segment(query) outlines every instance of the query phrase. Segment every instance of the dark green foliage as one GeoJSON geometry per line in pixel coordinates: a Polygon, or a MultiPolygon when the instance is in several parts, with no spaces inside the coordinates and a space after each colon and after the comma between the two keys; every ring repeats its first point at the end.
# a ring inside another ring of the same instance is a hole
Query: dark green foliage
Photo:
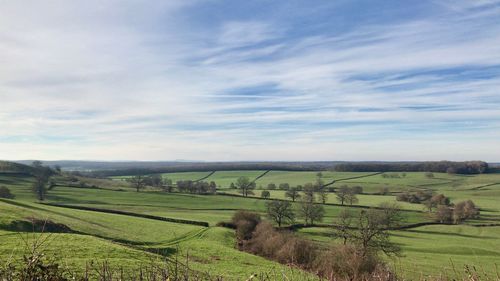
{"type": "Polygon", "coordinates": [[[347,163],[342,163],[335,166],[335,171],[350,172],[426,172],[432,172],[445,173],[452,170],[453,173],[464,174],[479,174],[488,172],[488,165],[486,162],[478,161],[455,162],[447,161],[440,161],[438,162],[413,162],[403,163],[399,162],[395,163],[375,163],[369,162],[347,163]]]}
{"type": "Polygon", "coordinates": [[[11,193],[10,189],[4,186],[0,186],[0,198],[12,199],[16,197],[11,193]]]}

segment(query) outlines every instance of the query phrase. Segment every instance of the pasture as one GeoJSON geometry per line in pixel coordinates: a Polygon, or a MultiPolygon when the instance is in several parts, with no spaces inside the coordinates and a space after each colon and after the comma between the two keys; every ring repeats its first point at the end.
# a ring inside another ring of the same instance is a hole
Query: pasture
{"type": "MultiPolygon", "coordinates": [[[[255,170],[251,171],[227,171],[175,173],[161,174],[173,180],[196,180],[206,177],[204,181],[215,181],[219,191],[226,194],[208,195],[168,193],[152,187],[137,193],[120,177],[99,180],[97,188],[80,188],[66,185],[65,181],[48,191],[46,203],[123,211],[160,217],[208,222],[210,226],[206,227],[93,211],[72,209],[38,203],[31,189],[32,177],[15,174],[0,174],[0,185],[7,186],[17,198],[12,200],[2,199],[0,203],[0,260],[17,259],[23,250],[23,240],[19,237],[32,235],[29,231],[12,228],[12,222],[25,221],[32,217],[51,220],[69,227],[73,232],[52,234],[47,245],[48,252],[63,256],[67,266],[77,268],[90,259],[106,260],[129,269],[154,260],[177,256],[189,259],[189,263],[199,270],[242,280],[256,272],[286,271],[290,274],[308,279],[310,275],[263,258],[239,251],[235,248],[236,238],[233,230],[215,226],[218,222],[229,221],[236,210],[243,209],[257,212],[265,216],[266,200],[258,198],[269,183],[287,183],[294,186],[316,181],[317,172],[267,171],[255,170]],[[238,190],[228,188],[240,175],[256,180],[255,196],[246,198],[238,195],[238,190]]],[[[388,260],[402,275],[413,278],[422,275],[436,275],[451,270],[453,265],[460,269],[465,264],[481,266],[487,274],[495,274],[495,264],[500,258],[500,226],[482,226],[487,224],[494,225],[500,223],[500,206],[497,202],[500,197],[500,174],[490,174],[467,176],[434,173],[433,178],[421,173],[394,173],[389,177],[379,173],[322,172],[322,180],[335,188],[345,185],[363,187],[363,193],[358,195],[359,202],[352,206],[340,206],[335,193],[329,192],[323,224],[332,224],[344,207],[357,211],[387,202],[397,202],[402,210],[406,224],[433,221],[423,205],[396,201],[396,195],[404,191],[429,190],[447,195],[454,202],[471,198],[481,209],[481,217],[458,226],[446,225],[430,225],[392,232],[392,239],[402,247],[404,257],[388,260]],[[389,192],[378,194],[381,188],[385,188],[389,192]]],[[[301,228],[297,233],[319,243],[338,243],[331,236],[329,227],[301,228]]],[[[271,190],[271,199],[286,199],[284,190],[271,190]]]]}

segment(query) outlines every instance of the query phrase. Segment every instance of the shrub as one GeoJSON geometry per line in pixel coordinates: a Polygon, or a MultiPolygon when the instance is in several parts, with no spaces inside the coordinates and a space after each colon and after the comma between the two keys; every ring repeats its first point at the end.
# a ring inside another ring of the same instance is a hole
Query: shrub
{"type": "Polygon", "coordinates": [[[16,197],[10,192],[10,189],[4,186],[0,186],[0,198],[12,199],[16,197]]]}
{"type": "Polygon", "coordinates": [[[241,240],[247,240],[251,238],[253,232],[258,224],[260,223],[261,219],[260,215],[256,213],[243,210],[239,210],[233,215],[232,222],[236,227],[237,238],[241,240]]]}
{"type": "MultiPolygon", "coordinates": [[[[370,254],[363,256],[356,247],[349,245],[340,245],[336,246],[333,246],[319,255],[314,264],[314,269],[318,274],[320,276],[329,280],[371,280],[371,277],[377,270],[389,273],[385,275],[391,275],[380,258],[377,256],[370,254]]],[[[392,280],[390,279],[381,279],[384,280],[392,280]]]]}
{"type": "Polygon", "coordinates": [[[318,248],[311,242],[307,240],[299,238],[288,232],[282,232],[276,231],[270,223],[266,222],[261,222],[256,228],[252,238],[247,244],[247,249],[252,253],[275,260],[281,263],[297,265],[303,268],[310,269],[318,253],[318,248]]]}

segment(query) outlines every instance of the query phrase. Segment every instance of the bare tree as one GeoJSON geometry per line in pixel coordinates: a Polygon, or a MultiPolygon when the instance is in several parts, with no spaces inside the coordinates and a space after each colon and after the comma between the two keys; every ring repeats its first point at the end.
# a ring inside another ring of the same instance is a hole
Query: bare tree
{"type": "Polygon", "coordinates": [[[301,197],[300,192],[299,194],[299,189],[297,187],[293,187],[286,191],[285,196],[285,197],[289,198],[293,201],[295,202],[295,200],[301,197]]]}
{"type": "Polygon", "coordinates": [[[324,215],[325,211],[322,205],[313,203],[311,202],[305,201],[300,204],[300,206],[299,211],[302,218],[304,218],[306,224],[309,225],[313,225],[315,221],[320,222],[323,220],[324,215]]]}
{"type": "Polygon", "coordinates": [[[138,175],[133,177],[128,180],[131,184],[136,190],[138,193],[141,189],[145,188],[146,184],[146,180],[145,180],[144,176],[138,175]]]}
{"type": "Polygon", "coordinates": [[[267,202],[266,204],[267,212],[267,216],[278,224],[278,228],[284,223],[291,223],[295,220],[295,215],[293,211],[292,205],[289,201],[281,200],[274,200],[276,201],[267,202]]]}
{"type": "Polygon", "coordinates": [[[317,193],[322,203],[325,204],[328,199],[328,193],[325,189],[325,188],[321,187],[323,188],[319,189],[317,193]]]}
{"type": "Polygon", "coordinates": [[[303,200],[311,203],[315,201],[315,198],[314,194],[315,190],[313,185],[310,183],[308,183],[304,185],[303,191],[304,195],[303,200]]]}
{"type": "Polygon", "coordinates": [[[33,190],[37,196],[38,200],[42,201],[46,198],[45,197],[47,190],[47,184],[48,184],[53,173],[53,171],[48,167],[43,166],[41,161],[34,161],[32,164],[33,169],[32,170],[32,175],[34,176],[35,180],[33,184],[33,190]]]}
{"type": "Polygon", "coordinates": [[[354,237],[354,233],[355,229],[353,228],[353,224],[355,217],[355,216],[350,210],[346,209],[342,209],[336,221],[334,221],[334,225],[333,234],[334,238],[338,238],[342,239],[344,245],[346,245],[349,239],[353,237],[354,237]]]}
{"type": "Polygon", "coordinates": [[[378,209],[374,209],[362,210],[357,217],[353,218],[352,214],[347,213],[342,215],[339,219],[338,225],[335,226],[334,233],[341,237],[345,242],[350,241],[359,247],[362,256],[366,257],[370,253],[384,252],[387,255],[399,255],[401,250],[398,245],[390,241],[390,230],[400,225],[402,219],[401,212],[397,205],[385,203],[380,205],[378,209]]]}
{"type": "Polygon", "coordinates": [[[348,186],[344,185],[338,189],[336,193],[337,199],[341,204],[342,205],[344,205],[345,201],[346,201],[347,197],[351,192],[350,188],[348,186]]]}
{"type": "Polygon", "coordinates": [[[354,191],[354,190],[351,189],[346,195],[345,200],[349,205],[352,205],[358,203],[359,201],[354,191]]]}
{"type": "Polygon", "coordinates": [[[250,181],[248,177],[239,177],[237,180],[236,185],[235,183],[236,188],[240,189],[240,193],[242,193],[246,198],[249,194],[250,195],[254,194],[252,190],[255,189],[255,183],[250,181]]]}

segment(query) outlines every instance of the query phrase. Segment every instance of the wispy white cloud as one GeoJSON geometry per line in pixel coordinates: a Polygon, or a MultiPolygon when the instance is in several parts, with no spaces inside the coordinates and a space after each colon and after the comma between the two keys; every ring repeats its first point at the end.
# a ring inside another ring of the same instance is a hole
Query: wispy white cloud
{"type": "Polygon", "coordinates": [[[217,21],[192,12],[205,4],[200,1],[153,1],[150,6],[132,1],[108,2],[17,1],[5,3],[0,15],[0,158],[9,159],[33,158],[54,159],[152,159],[256,160],[399,159],[456,159],[479,158],[490,160],[500,159],[489,147],[498,145],[500,121],[498,88],[500,84],[500,7],[496,1],[430,3],[434,9],[415,19],[370,24],[337,31],[327,24],[328,18],[309,18],[312,30],[300,32],[292,18],[262,18],[250,11],[241,11],[245,16],[223,15],[217,21]]]}

